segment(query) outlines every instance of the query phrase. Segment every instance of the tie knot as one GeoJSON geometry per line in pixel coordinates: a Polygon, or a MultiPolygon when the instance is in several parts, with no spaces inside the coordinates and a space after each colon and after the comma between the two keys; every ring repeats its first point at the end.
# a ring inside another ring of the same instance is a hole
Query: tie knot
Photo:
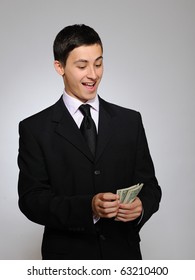
{"type": "Polygon", "coordinates": [[[83,115],[87,117],[91,117],[90,108],[91,106],[88,104],[84,104],[80,106],[79,109],[83,115]]]}

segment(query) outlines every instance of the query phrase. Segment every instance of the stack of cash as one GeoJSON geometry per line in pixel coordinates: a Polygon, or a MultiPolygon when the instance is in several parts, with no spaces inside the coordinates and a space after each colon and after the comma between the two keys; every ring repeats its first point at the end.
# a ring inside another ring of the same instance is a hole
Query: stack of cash
{"type": "Polygon", "coordinates": [[[126,188],[120,189],[117,190],[117,194],[119,195],[119,199],[121,203],[130,203],[136,198],[138,194],[141,190],[144,184],[136,184],[138,185],[134,185],[126,188]]]}

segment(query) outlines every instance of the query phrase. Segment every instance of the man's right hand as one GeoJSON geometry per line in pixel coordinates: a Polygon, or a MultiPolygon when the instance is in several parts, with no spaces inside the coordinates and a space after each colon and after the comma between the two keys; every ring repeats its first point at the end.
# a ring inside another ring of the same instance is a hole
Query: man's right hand
{"type": "Polygon", "coordinates": [[[119,195],[111,193],[100,193],[96,195],[95,195],[92,200],[92,207],[93,213],[96,217],[105,218],[111,218],[116,217],[119,209],[119,203],[120,203],[119,199],[119,195]]]}

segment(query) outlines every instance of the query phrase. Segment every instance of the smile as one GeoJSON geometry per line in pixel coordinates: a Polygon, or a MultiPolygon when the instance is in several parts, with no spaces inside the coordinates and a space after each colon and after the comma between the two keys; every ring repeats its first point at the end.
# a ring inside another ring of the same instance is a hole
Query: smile
{"type": "Polygon", "coordinates": [[[92,88],[94,87],[96,83],[94,82],[92,83],[82,83],[84,86],[92,88]]]}

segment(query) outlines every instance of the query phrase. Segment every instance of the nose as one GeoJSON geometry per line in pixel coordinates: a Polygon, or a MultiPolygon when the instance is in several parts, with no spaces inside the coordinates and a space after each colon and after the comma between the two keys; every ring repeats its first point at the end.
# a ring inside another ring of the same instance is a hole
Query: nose
{"type": "Polygon", "coordinates": [[[91,79],[96,80],[98,75],[97,74],[96,70],[94,66],[90,66],[92,67],[89,67],[87,75],[88,78],[91,79]]]}

